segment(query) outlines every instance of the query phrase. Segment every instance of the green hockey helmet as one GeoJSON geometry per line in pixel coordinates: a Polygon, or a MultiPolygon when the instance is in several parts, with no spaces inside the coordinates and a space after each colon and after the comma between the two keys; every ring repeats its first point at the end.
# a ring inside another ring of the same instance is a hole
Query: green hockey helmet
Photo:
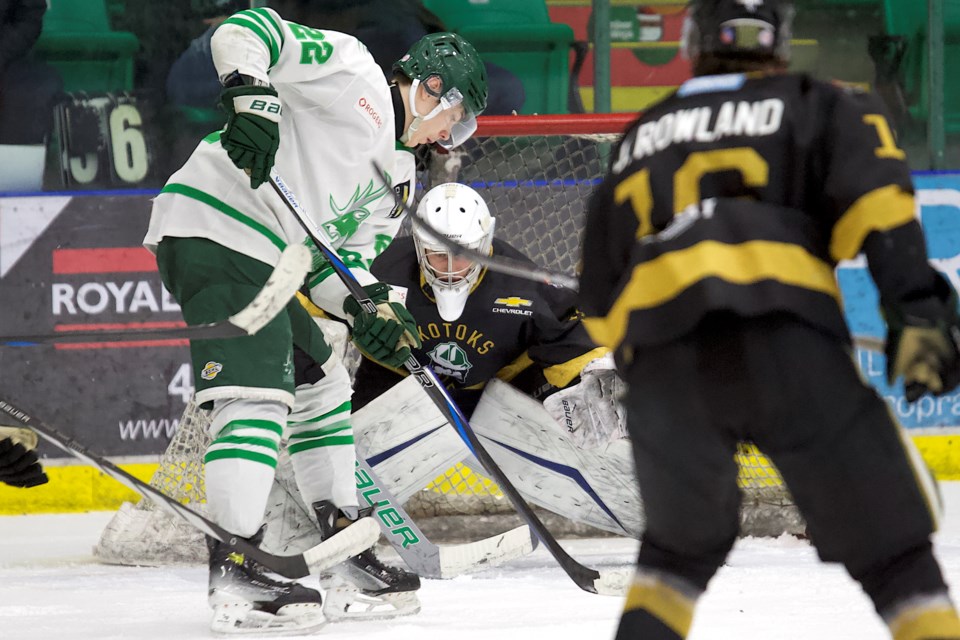
{"type": "Polygon", "coordinates": [[[426,35],[414,44],[402,58],[393,64],[393,69],[402,73],[411,79],[410,107],[415,117],[414,130],[420,121],[432,118],[443,110],[463,105],[465,111],[463,119],[454,126],[449,140],[437,142],[448,149],[461,144],[476,130],[476,118],[487,106],[487,83],[485,67],[474,47],[459,35],[447,32],[426,35]],[[417,112],[414,98],[417,87],[421,85],[432,95],[440,100],[440,105],[429,114],[422,115],[417,112]],[[427,83],[432,78],[439,78],[439,92],[430,86],[438,83],[427,83]]]}

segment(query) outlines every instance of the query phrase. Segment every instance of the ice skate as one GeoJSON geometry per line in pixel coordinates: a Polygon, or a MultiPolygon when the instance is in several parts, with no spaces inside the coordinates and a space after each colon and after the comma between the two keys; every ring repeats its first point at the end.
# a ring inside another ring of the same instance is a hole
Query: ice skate
{"type": "MultiPolygon", "coordinates": [[[[328,620],[335,621],[362,619],[386,619],[419,613],[420,605],[416,592],[420,587],[420,581],[417,575],[401,568],[389,566],[379,560],[371,548],[335,567],[328,576],[321,577],[321,584],[326,591],[323,611],[328,620]]],[[[351,518],[345,515],[330,502],[323,501],[312,504],[318,519],[322,537],[327,538],[357,519],[371,514],[373,507],[360,510],[358,516],[351,518]]]]}
{"type": "MultiPolygon", "coordinates": [[[[210,629],[220,634],[270,633],[276,635],[291,633],[303,634],[317,630],[326,623],[320,593],[296,582],[276,580],[266,575],[263,567],[233,549],[227,544],[208,537],[207,544],[210,552],[209,603],[215,612],[210,629]]],[[[262,539],[264,529],[249,540],[257,546],[262,539]]]]}

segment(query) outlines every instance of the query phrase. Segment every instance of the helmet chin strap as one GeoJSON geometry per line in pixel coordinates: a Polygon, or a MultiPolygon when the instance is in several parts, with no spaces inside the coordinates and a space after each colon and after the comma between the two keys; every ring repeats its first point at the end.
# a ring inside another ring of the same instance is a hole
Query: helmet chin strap
{"type": "Polygon", "coordinates": [[[410,112],[414,115],[414,119],[401,137],[400,142],[406,144],[414,133],[416,132],[424,121],[432,119],[441,113],[443,109],[439,103],[429,114],[423,115],[419,114],[416,105],[416,96],[417,90],[421,84],[419,79],[413,79],[410,86],[408,98],[410,112]]]}

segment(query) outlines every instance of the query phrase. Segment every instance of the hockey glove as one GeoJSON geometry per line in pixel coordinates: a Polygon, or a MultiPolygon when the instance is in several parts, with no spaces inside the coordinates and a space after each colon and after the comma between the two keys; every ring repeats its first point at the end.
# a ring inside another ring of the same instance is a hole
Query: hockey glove
{"type": "Polygon", "coordinates": [[[906,400],[913,402],[928,392],[938,396],[947,393],[960,384],[960,318],[957,293],[947,281],[938,275],[937,290],[932,296],[901,302],[895,305],[884,306],[883,311],[888,327],[886,346],[887,370],[887,381],[891,384],[901,375],[904,379],[906,400]]]}
{"type": "Polygon", "coordinates": [[[353,320],[353,340],[359,349],[373,359],[390,367],[399,368],[410,355],[410,349],[421,347],[416,322],[409,312],[386,283],[374,283],[363,288],[377,307],[377,314],[365,312],[351,295],[343,302],[343,309],[353,320]]]}
{"type": "Polygon", "coordinates": [[[543,406],[556,422],[563,427],[577,446],[581,448],[594,448],[627,436],[624,408],[620,401],[625,385],[613,368],[611,356],[591,361],[581,373],[580,382],[560,390],[543,400],[543,406]]]}
{"type": "Polygon", "coordinates": [[[268,180],[279,145],[279,124],[281,116],[281,105],[275,90],[268,86],[249,86],[242,85],[224,88],[220,95],[220,104],[229,117],[220,139],[222,145],[235,165],[249,174],[251,187],[255,189],[268,180]]]}
{"type": "Polygon", "coordinates": [[[48,482],[48,478],[44,472],[35,451],[38,441],[37,435],[29,429],[12,427],[0,426],[0,481],[15,487],[27,488],[37,486],[48,482]]]}

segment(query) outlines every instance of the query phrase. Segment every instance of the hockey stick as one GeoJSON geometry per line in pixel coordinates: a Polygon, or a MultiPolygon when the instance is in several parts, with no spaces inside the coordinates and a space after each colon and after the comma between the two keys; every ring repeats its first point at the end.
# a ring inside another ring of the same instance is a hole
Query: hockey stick
{"type": "Polygon", "coordinates": [[[185,338],[193,340],[240,337],[255,334],[280,313],[293,297],[302,284],[311,265],[310,251],[304,245],[291,245],[285,248],[267,282],[248,305],[227,319],[210,323],[181,327],[137,329],[120,331],[102,330],[75,331],[42,335],[0,336],[0,346],[27,346],[79,342],[91,340],[104,341],[123,341],[185,338]]]}
{"type": "Polygon", "coordinates": [[[151,500],[158,508],[171,515],[181,518],[202,532],[227,544],[274,572],[289,578],[299,578],[323,572],[374,545],[379,538],[380,530],[376,523],[370,518],[361,519],[328,539],[298,555],[281,556],[268,553],[227,531],[208,519],[116,466],[107,460],[90,452],[75,441],[43,423],[5,400],[0,399],[0,412],[19,425],[33,430],[42,438],[65,452],[74,456],[101,471],[142,496],[151,500]]]}
{"type": "Polygon", "coordinates": [[[357,492],[368,505],[376,507],[376,513],[382,524],[381,529],[402,560],[416,573],[424,578],[450,579],[484,566],[492,566],[526,555],[535,549],[535,540],[531,538],[529,527],[523,525],[507,532],[474,542],[462,544],[440,545],[433,543],[427,538],[363,457],[358,455],[356,464],[357,492]]]}
{"type": "MultiPolygon", "coordinates": [[[[616,572],[606,575],[579,563],[566,552],[509,481],[483,446],[458,407],[452,400],[442,384],[430,368],[422,366],[415,355],[411,355],[404,363],[404,367],[419,383],[444,416],[455,428],[471,451],[497,483],[540,540],[548,549],[563,569],[579,587],[589,592],[616,595],[622,594],[623,576],[616,572]]],[[[288,187],[276,173],[272,171],[269,183],[317,246],[360,307],[367,313],[377,314],[377,307],[331,245],[324,230],[310,219],[288,187]]]]}

